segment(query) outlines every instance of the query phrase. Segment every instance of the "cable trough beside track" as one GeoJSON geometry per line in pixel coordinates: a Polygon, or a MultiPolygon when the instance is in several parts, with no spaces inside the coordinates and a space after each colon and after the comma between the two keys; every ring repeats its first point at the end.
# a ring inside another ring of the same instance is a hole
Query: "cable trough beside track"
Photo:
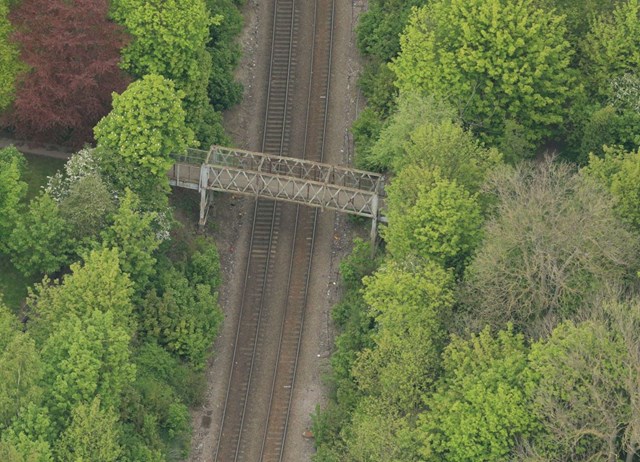
{"type": "MultiPolygon", "coordinates": [[[[261,199],[256,201],[253,216],[252,232],[232,361],[214,460],[224,462],[245,460],[276,461],[286,460],[286,437],[302,335],[313,251],[318,210],[297,205],[285,204],[261,199]],[[285,228],[292,238],[285,241],[285,228]]],[[[268,91],[263,131],[262,152],[286,156],[295,153],[310,160],[322,162],[327,118],[334,11],[334,0],[318,0],[314,3],[295,0],[275,0],[268,91]],[[314,28],[310,72],[297,83],[308,82],[308,90],[303,92],[305,101],[296,100],[295,105],[306,107],[306,118],[299,128],[304,134],[292,133],[293,91],[298,65],[299,17],[303,8],[313,8],[314,28]],[[293,134],[304,141],[302,146],[289,146],[293,134]]],[[[294,454],[290,454],[291,460],[297,460],[294,454]]]]}

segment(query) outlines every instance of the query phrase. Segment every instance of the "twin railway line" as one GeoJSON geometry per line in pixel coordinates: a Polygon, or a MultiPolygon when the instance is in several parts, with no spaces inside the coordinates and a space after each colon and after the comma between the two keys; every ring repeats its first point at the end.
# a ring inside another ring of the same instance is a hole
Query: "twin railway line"
{"type": "MultiPolygon", "coordinates": [[[[309,282],[313,257],[318,210],[302,206],[258,199],[253,210],[252,229],[230,371],[214,457],[215,461],[286,461],[286,440],[292,399],[303,330],[309,282]]],[[[286,156],[296,153],[307,160],[322,162],[323,158],[327,120],[335,0],[317,0],[313,3],[296,0],[274,0],[273,26],[268,89],[262,138],[262,152],[286,156]],[[310,55],[300,56],[300,34],[310,33],[299,28],[302,13],[313,14],[313,47],[310,55]],[[304,120],[294,118],[295,108],[306,108],[304,120]],[[310,59],[307,66],[300,65],[301,58],[310,59]],[[312,13],[302,9],[313,8],[312,13]]],[[[297,460],[294,454],[289,454],[289,460],[297,460]]]]}

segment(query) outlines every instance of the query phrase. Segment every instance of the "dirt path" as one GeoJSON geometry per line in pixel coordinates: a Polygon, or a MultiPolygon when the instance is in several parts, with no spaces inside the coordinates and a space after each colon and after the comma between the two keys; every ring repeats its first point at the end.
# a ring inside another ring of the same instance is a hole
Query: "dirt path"
{"type": "Polygon", "coordinates": [[[0,137],[0,148],[4,148],[10,145],[13,145],[22,153],[38,155],[48,157],[63,159],[67,159],[71,156],[72,152],[62,147],[50,145],[46,145],[37,143],[31,143],[23,141],[11,139],[6,137],[0,137]]]}

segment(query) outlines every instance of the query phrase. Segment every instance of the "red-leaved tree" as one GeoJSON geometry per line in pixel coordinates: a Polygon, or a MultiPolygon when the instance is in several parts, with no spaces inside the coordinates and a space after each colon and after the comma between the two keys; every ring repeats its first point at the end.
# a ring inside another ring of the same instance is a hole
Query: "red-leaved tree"
{"type": "Polygon", "coordinates": [[[10,15],[15,31],[12,37],[20,46],[21,58],[30,68],[19,80],[14,106],[6,119],[7,125],[14,128],[17,136],[32,140],[53,142],[77,146],[92,139],[92,128],[111,109],[111,92],[123,92],[130,80],[119,68],[120,50],[129,40],[123,29],[108,19],[108,0],[22,0],[10,15]]]}

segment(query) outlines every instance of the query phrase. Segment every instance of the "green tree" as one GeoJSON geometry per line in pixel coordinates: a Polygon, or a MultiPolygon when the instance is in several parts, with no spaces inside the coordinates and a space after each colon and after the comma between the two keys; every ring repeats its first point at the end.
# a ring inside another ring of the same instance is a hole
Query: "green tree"
{"type": "Polygon", "coordinates": [[[19,217],[21,200],[25,197],[27,189],[27,185],[22,179],[25,161],[21,153],[15,147],[11,146],[0,150],[0,252],[6,252],[8,249],[9,239],[12,231],[15,227],[19,217]]]}
{"type": "Polygon", "coordinates": [[[53,284],[47,280],[37,287],[36,294],[30,299],[31,305],[35,306],[38,316],[31,328],[45,333],[40,336],[50,334],[56,329],[56,325],[70,315],[74,315],[81,319],[89,316],[92,311],[99,311],[103,313],[112,312],[115,322],[120,326],[127,326],[130,333],[134,332],[134,327],[131,317],[133,308],[131,298],[133,291],[129,275],[122,272],[118,249],[100,249],[86,254],[84,264],[76,263],[71,265],[71,274],[64,277],[62,284],[58,283],[53,284]]]}
{"type": "Polygon", "coordinates": [[[402,260],[410,256],[431,260],[460,272],[480,240],[482,220],[476,195],[471,195],[454,181],[443,179],[439,175],[420,168],[407,167],[396,176],[387,190],[387,217],[390,223],[380,231],[386,242],[389,253],[397,260],[402,260]]]}
{"type": "Polygon", "coordinates": [[[7,462],[54,462],[51,450],[49,445],[46,441],[40,440],[35,441],[30,439],[23,434],[17,437],[9,438],[4,437],[0,442],[0,460],[7,462]]]}
{"type": "Polygon", "coordinates": [[[436,391],[425,400],[428,410],[419,417],[417,436],[423,443],[422,453],[425,459],[431,461],[497,461],[510,460],[509,456],[519,437],[527,436],[535,428],[537,423],[524,388],[524,381],[527,364],[527,354],[522,335],[514,334],[511,329],[500,332],[494,337],[488,328],[477,335],[473,335],[467,340],[454,336],[444,355],[444,371],[436,391]]]}
{"type": "Polygon", "coordinates": [[[359,462],[371,461],[382,462],[417,462],[421,460],[418,453],[418,443],[414,440],[411,429],[412,425],[411,416],[401,415],[396,408],[374,397],[369,396],[362,399],[354,411],[349,429],[346,433],[346,452],[340,461],[359,462]]]}
{"type": "Polygon", "coordinates": [[[369,306],[369,314],[377,323],[377,330],[372,335],[374,346],[361,352],[352,372],[362,391],[392,404],[402,413],[414,411],[420,403],[422,395],[435,381],[440,370],[440,357],[446,337],[446,320],[450,315],[454,299],[452,291],[453,278],[451,274],[432,262],[427,262],[423,265],[404,265],[388,261],[373,276],[365,278],[364,298],[369,306]]]}
{"type": "Polygon", "coordinates": [[[640,230],[640,151],[628,152],[616,147],[611,148],[605,147],[603,159],[594,155],[589,155],[589,165],[581,171],[586,175],[595,179],[607,189],[613,195],[617,212],[621,218],[635,228],[640,230]]]}
{"type": "Polygon", "coordinates": [[[589,32],[594,18],[599,18],[611,14],[616,5],[621,3],[626,0],[612,0],[604,2],[599,0],[539,0],[538,3],[548,9],[555,9],[558,14],[562,14],[566,17],[567,39],[571,44],[581,44],[586,36],[589,32]]]}
{"type": "Polygon", "coordinates": [[[405,159],[406,153],[405,148],[411,141],[411,137],[415,130],[423,124],[439,125],[444,122],[455,118],[455,114],[452,108],[430,97],[425,97],[415,92],[399,94],[396,102],[397,106],[396,110],[389,118],[385,126],[376,133],[377,139],[363,156],[359,151],[357,160],[360,167],[378,170],[388,170],[393,169],[398,170],[407,163],[405,159]]]}
{"type": "Polygon", "coordinates": [[[381,132],[378,141],[371,147],[370,156],[366,159],[367,167],[378,169],[390,169],[398,173],[406,166],[417,165],[427,170],[437,169],[444,178],[455,181],[472,192],[478,191],[483,182],[488,171],[501,162],[501,154],[495,149],[487,149],[475,139],[472,133],[463,129],[451,109],[446,105],[430,97],[426,97],[413,93],[403,93],[398,99],[398,110],[390,117],[386,126],[381,132]]]}
{"type": "Polygon", "coordinates": [[[399,37],[408,20],[412,7],[424,5],[426,0],[374,0],[370,2],[368,10],[360,17],[357,28],[357,41],[358,47],[363,54],[380,61],[387,61],[396,56],[400,49],[399,37]]]}
{"type": "Polygon", "coordinates": [[[206,0],[210,15],[217,14],[223,19],[209,26],[209,42],[206,49],[210,55],[214,66],[210,78],[208,86],[209,97],[212,104],[217,111],[221,111],[227,109],[241,101],[243,88],[241,84],[235,81],[234,70],[241,57],[241,48],[236,38],[241,32],[243,24],[243,16],[239,8],[241,6],[239,2],[232,0],[206,0]]]}
{"type": "Polygon", "coordinates": [[[511,120],[522,126],[527,141],[535,143],[552,134],[563,119],[564,106],[575,83],[568,68],[571,56],[570,45],[564,38],[565,29],[562,18],[538,7],[535,0],[437,0],[422,8],[415,10],[401,39],[401,52],[391,65],[397,76],[397,84],[401,91],[423,91],[440,99],[445,99],[457,109],[464,123],[491,143],[499,144],[504,136],[506,123],[511,120]]]}
{"type": "Polygon", "coordinates": [[[186,270],[186,274],[189,281],[192,285],[202,284],[206,284],[216,290],[221,284],[221,277],[220,258],[215,243],[210,240],[204,239],[198,239],[197,244],[198,248],[190,255],[186,270]]]}
{"type": "Polygon", "coordinates": [[[97,240],[99,233],[107,224],[107,218],[114,209],[114,198],[99,175],[87,175],[70,185],[68,192],[59,204],[60,215],[69,225],[76,239],[85,245],[97,240]]]}
{"type": "Polygon", "coordinates": [[[621,146],[628,150],[634,150],[640,146],[640,136],[637,131],[637,127],[640,122],[640,112],[623,108],[608,105],[593,112],[582,128],[578,161],[586,164],[590,154],[600,157],[605,157],[605,147],[610,146],[621,146]]]}
{"type": "Polygon", "coordinates": [[[64,429],[73,409],[82,402],[91,402],[96,396],[100,396],[104,406],[117,409],[120,405],[123,391],[135,378],[135,368],[130,359],[130,348],[131,334],[125,326],[120,325],[112,311],[103,312],[93,309],[82,318],[70,313],[66,318],[55,324],[54,328],[42,347],[42,359],[45,366],[45,403],[49,409],[58,432],[64,429]]]}
{"type": "Polygon", "coordinates": [[[31,275],[55,272],[68,263],[73,251],[75,244],[67,222],[61,216],[57,204],[48,194],[44,193],[31,201],[28,212],[21,216],[11,234],[9,245],[12,261],[18,270],[25,275],[31,275]]]}
{"type": "Polygon", "coordinates": [[[517,328],[535,336],[547,333],[554,323],[575,315],[595,302],[598,293],[608,287],[621,285],[636,272],[638,238],[626,229],[615,215],[613,201],[607,192],[573,172],[570,166],[547,161],[536,165],[523,164],[515,168],[506,168],[493,174],[488,187],[495,193],[498,201],[493,218],[488,221],[484,233],[484,239],[466,273],[466,302],[470,309],[467,321],[476,326],[488,324],[501,327],[512,321],[517,328]]]}
{"type": "Polygon", "coordinates": [[[636,434],[623,436],[637,406],[634,402],[638,393],[637,385],[631,390],[625,387],[628,383],[627,377],[638,383],[638,364],[637,350],[630,358],[623,338],[607,325],[597,321],[587,321],[577,325],[571,322],[564,323],[555,328],[550,338],[534,344],[530,355],[531,373],[531,394],[537,416],[543,424],[544,430],[532,439],[535,453],[546,460],[619,460],[621,445],[631,443],[632,448],[640,442],[636,434]]]}
{"type": "Polygon", "coordinates": [[[613,93],[613,80],[627,73],[636,73],[640,65],[640,2],[636,0],[626,0],[618,4],[612,14],[602,15],[596,18],[584,43],[584,59],[583,68],[590,88],[594,94],[601,98],[611,97],[613,93]]]}
{"type": "Polygon", "coordinates": [[[118,158],[129,166],[129,178],[119,178],[116,184],[130,186],[132,190],[138,191],[140,187],[145,187],[147,182],[135,188],[136,181],[141,179],[134,174],[135,169],[140,169],[140,178],[151,176],[157,181],[166,181],[166,172],[173,163],[169,154],[185,154],[187,147],[194,145],[193,133],[185,124],[185,112],[181,105],[183,93],[175,90],[173,82],[158,75],[146,75],[141,79],[134,82],[121,95],[113,94],[113,110],[98,123],[94,130],[98,147],[119,155],[118,158]]]}
{"type": "Polygon", "coordinates": [[[113,224],[102,233],[104,246],[116,248],[119,253],[120,264],[123,272],[127,273],[133,282],[137,294],[141,294],[148,285],[155,273],[155,267],[156,259],[154,255],[160,244],[154,228],[154,222],[157,217],[157,213],[140,211],[140,200],[133,192],[127,190],[112,218],[113,224]]]}
{"type": "Polygon", "coordinates": [[[171,0],[151,3],[139,0],[117,0],[112,7],[113,17],[127,28],[134,38],[133,42],[123,50],[123,68],[139,78],[152,74],[160,75],[174,82],[177,88],[184,92],[184,106],[187,124],[195,132],[197,139],[207,145],[220,140],[221,122],[219,114],[215,113],[209,102],[208,93],[208,86],[212,71],[212,59],[206,48],[209,38],[209,26],[220,23],[221,17],[211,15],[204,0],[171,0]]]}
{"type": "Polygon", "coordinates": [[[26,66],[19,61],[19,50],[16,44],[9,40],[12,31],[12,27],[8,18],[9,8],[9,1],[3,0],[0,3],[0,99],[0,112],[4,112],[11,104],[14,100],[16,87],[16,80],[19,74],[26,70],[26,66]]]}
{"type": "Polygon", "coordinates": [[[100,408],[100,398],[94,398],[91,404],[80,404],[73,409],[71,416],[71,423],[61,435],[54,448],[57,458],[61,462],[91,461],[100,462],[114,462],[120,459],[122,449],[119,443],[120,435],[118,417],[112,410],[100,408]]]}
{"type": "Polygon", "coordinates": [[[144,302],[140,321],[142,330],[151,338],[156,339],[170,351],[188,360],[197,369],[203,368],[206,362],[207,354],[213,343],[222,317],[217,302],[217,293],[213,293],[210,285],[202,284],[190,285],[188,280],[174,268],[161,275],[160,282],[162,289],[162,296],[158,296],[155,291],[151,291],[144,302]]]}
{"type": "Polygon", "coordinates": [[[214,22],[203,0],[194,0],[180,1],[172,0],[151,3],[139,0],[114,0],[111,6],[112,17],[125,26],[134,39],[123,51],[123,68],[138,78],[151,74],[160,75],[175,82],[179,88],[183,88],[185,83],[193,81],[201,77],[197,63],[209,38],[209,28],[214,22]]]}
{"type": "Polygon", "coordinates": [[[26,405],[32,402],[38,402],[42,391],[39,385],[42,374],[42,367],[35,343],[27,333],[21,331],[16,318],[5,306],[0,303],[0,370],[0,430],[8,428],[14,419],[19,419],[21,412],[26,405]]]}

